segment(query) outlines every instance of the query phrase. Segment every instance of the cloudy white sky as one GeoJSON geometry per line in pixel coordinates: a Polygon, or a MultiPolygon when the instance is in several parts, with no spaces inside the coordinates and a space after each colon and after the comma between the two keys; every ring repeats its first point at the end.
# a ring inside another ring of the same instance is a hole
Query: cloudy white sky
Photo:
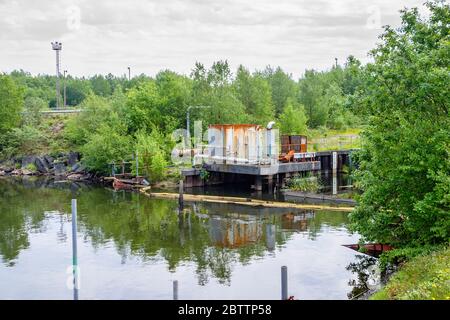
{"type": "Polygon", "coordinates": [[[423,0],[253,0],[249,1],[227,0],[133,0],[117,2],[102,0],[64,0],[60,1],[44,0],[0,0],[0,71],[8,72],[14,69],[23,69],[34,74],[41,73],[53,74],[55,61],[50,42],[56,40],[63,42],[62,66],[75,76],[112,73],[118,75],[125,74],[129,65],[133,74],[143,73],[153,75],[162,69],[170,69],[187,75],[198,60],[209,66],[215,60],[228,59],[233,68],[243,64],[252,70],[261,69],[267,65],[280,66],[298,78],[307,67],[322,70],[329,68],[336,56],[341,63],[350,53],[363,61],[368,61],[367,52],[374,47],[382,25],[398,26],[400,21],[398,11],[405,7],[422,6],[423,0]]]}

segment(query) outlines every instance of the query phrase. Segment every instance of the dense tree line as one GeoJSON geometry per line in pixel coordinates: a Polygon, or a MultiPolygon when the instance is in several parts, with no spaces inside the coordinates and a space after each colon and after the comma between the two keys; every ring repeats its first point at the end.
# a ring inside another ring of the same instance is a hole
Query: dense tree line
{"type": "Polygon", "coordinates": [[[68,148],[82,151],[87,165],[93,170],[105,172],[110,162],[120,160],[140,148],[149,163],[143,163],[142,168],[154,168],[152,175],[156,175],[157,168],[166,165],[172,144],[170,137],[174,129],[185,128],[187,109],[191,106],[204,106],[208,108],[192,108],[190,112],[192,120],[202,120],[204,125],[215,123],[251,123],[265,125],[274,119],[282,132],[288,134],[306,134],[308,128],[326,127],[338,129],[359,124],[359,118],[355,115],[352,100],[363,69],[358,61],[350,57],[344,66],[333,66],[332,70],[321,72],[307,70],[304,77],[296,81],[287,73],[280,68],[268,67],[262,71],[251,72],[242,65],[233,73],[227,61],[217,61],[209,68],[197,62],[189,76],[181,75],[169,70],[162,70],[154,78],[143,75],[132,78],[96,75],[89,78],[75,78],[68,76],[60,81],[65,82],[67,106],[81,108],[86,111],[66,122],[63,134],[55,138],[48,134],[49,124],[40,117],[40,110],[56,107],[55,86],[56,77],[45,75],[33,76],[23,71],[16,71],[1,76],[2,86],[2,110],[8,115],[1,118],[2,136],[0,151],[6,157],[28,153],[38,153],[44,149],[57,150],[68,148]],[[46,144],[47,148],[36,148],[46,144]]]}

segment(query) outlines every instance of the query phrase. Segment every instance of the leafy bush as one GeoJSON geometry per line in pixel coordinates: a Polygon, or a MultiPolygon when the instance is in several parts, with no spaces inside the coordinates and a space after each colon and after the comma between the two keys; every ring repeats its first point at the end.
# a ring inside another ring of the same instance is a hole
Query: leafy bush
{"type": "Polygon", "coordinates": [[[98,130],[89,137],[89,141],[84,145],[80,149],[83,156],[82,159],[87,168],[96,172],[107,174],[110,172],[110,163],[115,162],[120,162],[129,158],[131,154],[132,139],[124,134],[119,128],[111,127],[103,123],[98,130]]]}
{"type": "Polygon", "coordinates": [[[23,106],[23,89],[14,82],[10,76],[4,75],[0,73],[0,134],[4,134],[19,124],[21,118],[21,114],[23,106]]]}
{"type": "MultiPolygon", "coordinates": [[[[165,157],[166,153],[164,147],[166,144],[167,146],[166,139],[155,127],[149,135],[143,130],[137,132],[136,137],[136,143],[135,148],[138,153],[139,169],[139,174],[149,177],[152,182],[159,181],[163,179],[166,176],[168,163],[165,157]]],[[[135,164],[133,164],[133,172],[136,172],[135,164]]]]}
{"type": "Polygon", "coordinates": [[[2,153],[5,158],[9,158],[18,155],[23,155],[39,153],[40,148],[46,143],[45,138],[40,130],[32,126],[25,125],[25,126],[19,128],[15,128],[3,136],[2,149],[3,149],[2,153]]]}
{"type": "Polygon", "coordinates": [[[27,97],[24,103],[25,107],[24,109],[25,113],[23,118],[23,122],[27,125],[34,126],[39,125],[42,119],[41,111],[46,108],[46,104],[45,101],[40,98],[36,97],[27,97]]]}
{"type": "Polygon", "coordinates": [[[357,175],[358,185],[364,193],[359,197],[357,209],[350,214],[353,230],[359,232],[365,241],[374,241],[393,244],[397,248],[447,243],[450,236],[450,141],[450,118],[448,114],[448,84],[450,80],[448,69],[450,62],[448,35],[448,21],[450,14],[450,8],[447,3],[435,1],[426,3],[431,13],[430,18],[426,20],[420,17],[417,9],[403,11],[401,28],[395,30],[388,27],[382,37],[383,43],[372,52],[375,62],[367,66],[367,75],[363,91],[359,100],[362,109],[369,120],[369,125],[363,135],[363,148],[360,154],[360,169],[357,175]]]}
{"type": "Polygon", "coordinates": [[[320,188],[321,186],[317,177],[315,176],[300,177],[298,174],[287,181],[287,185],[290,190],[306,192],[317,192],[320,188]]]}
{"type": "Polygon", "coordinates": [[[288,100],[288,103],[284,109],[282,114],[280,116],[280,127],[281,133],[286,134],[305,134],[307,130],[307,117],[305,113],[304,107],[301,105],[294,107],[291,100],[288,100]]]}
{"type": "Polygon", "coordinates": [[[25,169],[26,169],[32,172],[36,172],[37,170],[37,168],[35,164],[33,163],[29,163],[26,167],[25,165],[25,169]]]}

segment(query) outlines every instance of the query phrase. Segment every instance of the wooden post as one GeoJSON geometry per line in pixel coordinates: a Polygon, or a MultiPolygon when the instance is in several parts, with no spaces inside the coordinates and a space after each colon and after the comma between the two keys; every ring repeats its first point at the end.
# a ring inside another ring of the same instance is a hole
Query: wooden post
{"type": "Polygon", "coordinates": [[[183,184],[183,180],[180,180],[179,183],[179,210],[182,211],[183,209],[184,204],[183,195],[184,189],[183,184]]]}
{"type": "Polygon", "coordinates": [[[282,266],[281,269],[281,300],[287,300],[288,298],[288,290],[287,271],[287,266],[282,266]]]}

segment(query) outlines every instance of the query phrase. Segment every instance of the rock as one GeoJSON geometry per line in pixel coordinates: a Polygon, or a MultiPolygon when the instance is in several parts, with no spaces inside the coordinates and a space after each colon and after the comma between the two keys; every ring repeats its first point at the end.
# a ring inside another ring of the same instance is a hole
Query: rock
{"type": "Polygon", "coordinates": [[[76,163],[76,164],[72,166],[72,170],[71,171],[75,173],[84,173],[86,170],[85,166],[79,163],[76,163]]]}
{"type": "Polygon", "coordinates": [[[36,157],[35,162],[36,167],[39,172],[42,173],[48,173],[49,169],[47,163],[44,158],[36,157]]]}
{"type": "Polygon", "coordinates": [[[31,164],[35,165],[35,163],[36,157],[34,156],[26,156],[22,158],[21,168],[22,166],[22,168],[26,168],[27,166],[31,164]]]}
{"type": "Polygon", "coordinates": [[[16,169],[12,171],[11,174],[12,175],[22,175],[22,170],[20,169],[16,169]]]}
{"type": "Polygon", "coordinates": [[[54,158],[48,155],[45,155],[43,158],[45,161],[47,165],[47,168],[52,169],[54,166],[54,158]]]}
{"type": "Polygon", "coordinates": [[[10,173],[15,169],[11,167],[10,168],[6,168],[4,169],[5,173],[10,173]]]}
{"type": "Polygon", "coordinates": [[[27,169],[23,169],[21,171],[23,176],[24,175],[32,175],[35,174],[31,171],[27,169]]]}
{"type": "Polygon", "coordinates": [[[76,174],[71,174],[66,178],[69,180],[73,181],[77,181],[86,180],[86,179],[85,175],[81,174],[78,174],[74,173],[76,174]]]}
{"type": "Polygon", "coordinates": [[[67,169],[64,163],[56,163],[54,166],[54,174],[58,176],[65,175],[65,174],[67,171],[67,169]]]}
{"type": "Polygon", "coordinates": [[[6,172],[2,170],[0,172],[0,176],[2,176],[6,175],[6,172]]]}
{"type": "Polygon", "coordinates": [[[79,153],[77,152],[70,152],[68,155],[68,157],[67,162],[69,166],[74,166],[79,160],[79,153]]]}

